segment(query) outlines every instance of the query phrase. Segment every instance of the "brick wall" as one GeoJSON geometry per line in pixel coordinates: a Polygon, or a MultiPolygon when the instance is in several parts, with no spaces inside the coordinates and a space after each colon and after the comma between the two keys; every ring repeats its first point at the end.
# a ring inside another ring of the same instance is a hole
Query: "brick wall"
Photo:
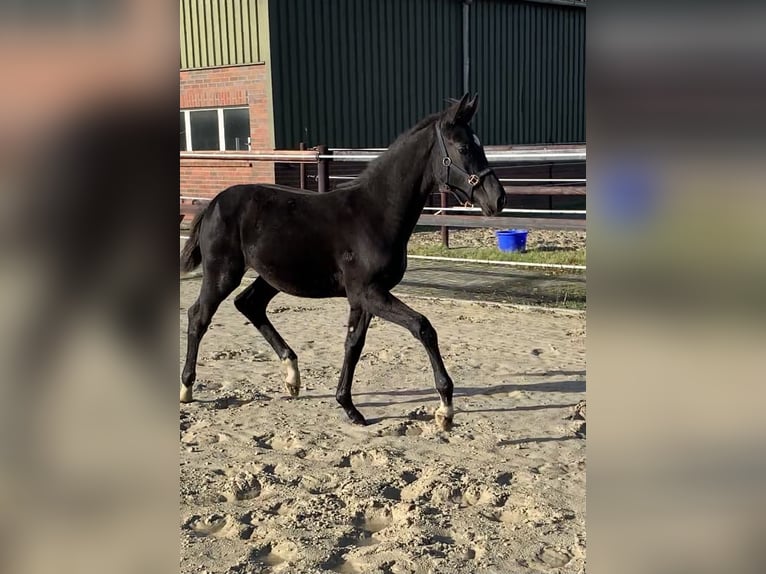
{"type": "MultiPolygon", "coordinates": [[[[268,67],[262,63],[253,65],[180,71],[180,108],[185,109],[248,105],[249,110],[251,149],[265,150],[272,149],[271,122],[269,110],[269,96],[268,67]]],[[[182,160],[180,167],[180,195],[196,197],[213,197],[228,186],[241,183],[274,182],[274,168],[271,162],[262,162],[201,160],[182,160]]]]}

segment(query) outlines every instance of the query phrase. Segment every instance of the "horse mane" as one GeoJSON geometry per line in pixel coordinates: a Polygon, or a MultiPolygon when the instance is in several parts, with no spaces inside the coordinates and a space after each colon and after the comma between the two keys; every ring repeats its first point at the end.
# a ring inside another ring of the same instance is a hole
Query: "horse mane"
{"type": "Polygon", "coordinates": [[[395,141],[391,144],[387,150],[367,165],[363,171],[353,180],[336,185],[335,189],[350,189],[360,187],[367,183],[377,170],[382,162],[389,156],[398,152],[399,149],[409,138],[426,129],[430,129],[441,117],[443,112],[437,112],[422,119],[414,126],[405,132],[399,135],[395,141]]]}

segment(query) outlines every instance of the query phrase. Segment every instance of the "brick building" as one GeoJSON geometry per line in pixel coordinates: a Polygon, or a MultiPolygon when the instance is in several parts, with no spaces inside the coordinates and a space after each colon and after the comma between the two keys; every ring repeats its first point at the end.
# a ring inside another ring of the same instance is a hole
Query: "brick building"
{"type": "MultiPolygon", "coordinates": [[[[265,150],[274,148],[268,43],[268,1],[262,0],[181,0],[180,143],[181,151],[265,150]]],[[[274,166],[268,162],[201,160],[183,159],[180,168],[181,196],[211,197],[230,185],[247,182],[274,182],[274,166]]]]}

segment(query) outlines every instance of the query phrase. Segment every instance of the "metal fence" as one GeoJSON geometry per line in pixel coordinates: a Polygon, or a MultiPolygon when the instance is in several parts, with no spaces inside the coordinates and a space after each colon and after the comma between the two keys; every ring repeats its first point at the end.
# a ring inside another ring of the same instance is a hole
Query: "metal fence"
{"type": "MultiPolygon", "coordinates": [[[[325,145],[309,150],[268,150],[244,152],[181,152],[179,158],[192,160],[207,159],[241,161],[267,161],[286,164],[316,165],[315,174],[311,176],[301,169],[296,188],[309,189],[308,178],[314,178],[318,192],[323,193],[331,190],[333,182],[353,179],[364,166],[386,150],[380,149],[328,149],[325,145]],[[350,163],[357,165],[357,173],[352,173],[347,169],[341,169],[342,173],[331,174],[334,165],[340,167],[350,163]]],[[[487,160],[494,166],[507,193],[513,195],[585,196],[586,177],[557,178],[533,177],[503,177],[501,173],[515,168],[545,165],[549,166],[578,163],[584,168],[587,155],[585,146],[538,146],[504,149],[490,148],[486,150],[487,160]]],[[[527,209],[507,207],[500,216],[491,217],[477,216],[478,208],[450,206],[447,191],[442,191],[438,206],[428,205],[419,221],[419,225],[444,227],[445,244],[447,240],[446,229],[450,227],[504,227],[523,226],[533,229],[585,230],[586,209],[527,209]]]]}

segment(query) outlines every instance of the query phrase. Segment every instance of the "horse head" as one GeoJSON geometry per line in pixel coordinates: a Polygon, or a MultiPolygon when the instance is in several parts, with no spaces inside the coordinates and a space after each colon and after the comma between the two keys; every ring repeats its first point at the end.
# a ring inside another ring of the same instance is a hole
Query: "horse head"
{"type": "Polygon", "coordinates": [[[494,172],[489,166],[482,144],[470,125],[478,107],[478,93],[469,99],[467,92],[460,100],[455,102],[445,110],[435,124],[436,140],[434,159],[434,167],[437,182],[446,184],[464,204],[478,204],[484,215],[490,216],[501,212],[505,202],[505,192],[494,172]]]}

